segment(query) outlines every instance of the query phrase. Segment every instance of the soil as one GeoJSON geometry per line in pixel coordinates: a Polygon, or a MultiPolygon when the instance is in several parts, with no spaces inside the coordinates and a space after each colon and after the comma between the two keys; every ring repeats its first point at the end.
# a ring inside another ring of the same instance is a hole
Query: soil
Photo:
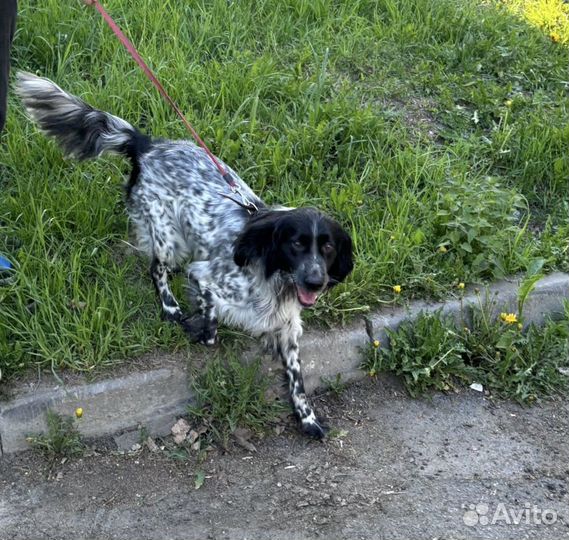
{"type": "Polygon", "coordinates": [[[395,380],[365,381],[345,389],[340,396],[328,394],[316,398],[319,410],[324,411],[335,431],[325,442],[309,440],[298,433],[292,423],[261,440],[253,440],[256,452],[235,445],[226,450],[214,447],[200,462],[197,451],[185,459],[175,459],[169,450],[152,452],[147,448],[121,454],[104,441],[94,442],[88,456],[51,463],[33,451],[0,459],[0,540],[59,539],[270,539],[343,538],[358,539],[527,538],[554,539],[569,538],[569,446],[569,401],[566,397],[527,409],[509,402],[495,403],[482,393],[469,390],[453,395],[436,394],[424,399],[410,399],[395,380]],[[205,474],[203,485],[196,490],[198,472],[205,474]]]}

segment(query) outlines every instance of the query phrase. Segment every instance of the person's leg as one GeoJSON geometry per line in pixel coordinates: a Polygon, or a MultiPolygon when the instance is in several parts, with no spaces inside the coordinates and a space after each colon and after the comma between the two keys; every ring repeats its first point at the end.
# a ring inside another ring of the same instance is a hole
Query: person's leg
{"type": "Polygon", "coordinates": [[[10,64],[10,53],[12,41],[16,26],[17,0],[0,0],[0,133],[2,130],[6,120],[8,87],[10,64]]]}

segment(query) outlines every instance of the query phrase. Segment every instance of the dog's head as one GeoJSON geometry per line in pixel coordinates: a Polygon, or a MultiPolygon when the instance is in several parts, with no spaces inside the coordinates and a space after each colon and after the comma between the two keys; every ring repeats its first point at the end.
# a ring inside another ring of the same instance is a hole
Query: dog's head
{"type": "Polygon", "coordinates": [[[311,208],[303,208],[288,210],[272,210],[260,213],[252,218],[238,238],[235,245],[234,260],[239,267],[260,262],[268,279],[277,271],[289,285],[294,285],[299,302],[306,307],[314,305],[320,293],[344,280],[353,268],[352,249],[351,238],[336,221],[311,208]]]}

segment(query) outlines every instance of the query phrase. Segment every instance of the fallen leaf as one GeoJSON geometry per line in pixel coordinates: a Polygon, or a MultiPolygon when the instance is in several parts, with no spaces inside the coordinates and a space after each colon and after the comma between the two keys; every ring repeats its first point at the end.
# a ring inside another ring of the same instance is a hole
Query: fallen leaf
{"type": "Polygon", "coordinates": [[[205,479],[205,475],[203,471],[199,470],[201,471],[197,471],[194,485],[196,490],[200,489],[201,488],[203,484],[205,479]]]}

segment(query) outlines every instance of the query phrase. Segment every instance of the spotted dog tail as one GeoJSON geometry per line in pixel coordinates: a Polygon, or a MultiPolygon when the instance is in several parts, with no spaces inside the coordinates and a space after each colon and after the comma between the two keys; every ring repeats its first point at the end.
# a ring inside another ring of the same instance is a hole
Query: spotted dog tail
{"type": "Polygon", "coordinates": [[[126,121],[108,113],[95,109],[77,97],[67,93],[50,80],[25,72],[17,72],[16,91],[30,116],[44,133],[57,141],[66,155],[82,160],[96,157],[105,152],[121,154],[134,159],[150,144],[150,138],[142,134],[126,121]]]}

